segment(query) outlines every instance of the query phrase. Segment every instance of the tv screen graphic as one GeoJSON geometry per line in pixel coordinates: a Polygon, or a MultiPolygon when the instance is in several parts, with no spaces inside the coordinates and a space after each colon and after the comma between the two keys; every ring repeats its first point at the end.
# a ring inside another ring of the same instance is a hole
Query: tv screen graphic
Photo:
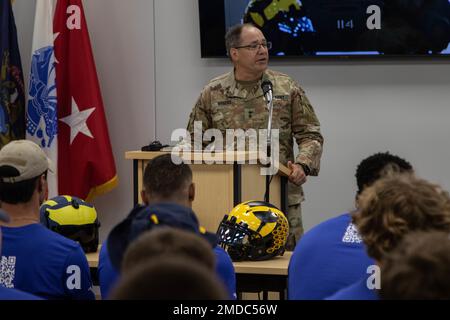
{"type": "Polygon", "coordinates": [[[269,52],[271,56],[285,57],[356,56],[427,57],[450,57],[450,0],[301,0],[199,0],[201,41],[202,57],[226,57],[224,38],[226,31],[232,26],[239,23],[251,23],[260,28],[272,46],[269,52]]]}

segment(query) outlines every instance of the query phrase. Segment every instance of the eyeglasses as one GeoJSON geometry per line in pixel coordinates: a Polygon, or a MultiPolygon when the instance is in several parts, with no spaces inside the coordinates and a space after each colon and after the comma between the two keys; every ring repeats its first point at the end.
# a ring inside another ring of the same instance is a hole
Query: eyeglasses
{"type": "Polygon", "coordinates": [[[248,45],[242,46],[238,46],[233,48],[238,49],[245,48],[252,51],[256,51],[259,50],[260,47],[262,47],[269,50],[272,48],[272,43],[270,42],[263,42],[259,43],[256,43],[248,45]]]}

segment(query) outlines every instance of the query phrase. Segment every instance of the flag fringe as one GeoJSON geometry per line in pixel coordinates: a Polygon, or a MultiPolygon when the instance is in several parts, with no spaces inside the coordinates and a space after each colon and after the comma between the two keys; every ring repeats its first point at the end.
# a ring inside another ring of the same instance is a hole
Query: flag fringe
{"type": "Polygon", "coordinates": [[[118,177],[116,174],[112,179],[105,183],[101,185],[95,187],[91,189],[86,199],[86,202],[90,202],[96,197],[104,194],[110,191],[115,188],[118,184],[118,177]]]}

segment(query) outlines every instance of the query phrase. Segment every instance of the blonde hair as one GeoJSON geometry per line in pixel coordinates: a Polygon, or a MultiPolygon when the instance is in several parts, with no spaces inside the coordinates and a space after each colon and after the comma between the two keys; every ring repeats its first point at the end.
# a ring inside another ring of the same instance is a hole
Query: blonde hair
{"type": "Polygon", "coordinates": [[[359,199],[359,209],[353,213],[353,219],[363,240],[366,245],[369,256],[380,261],[385,254],[393,249],[402,239],[404,235],[412,231],[440,230],[450,232],[450,195],[438,186],[427,181],[416,177],[412,174],[389,174],[385,177],[380,179],[371,186],[364,190],[359,199]]]}

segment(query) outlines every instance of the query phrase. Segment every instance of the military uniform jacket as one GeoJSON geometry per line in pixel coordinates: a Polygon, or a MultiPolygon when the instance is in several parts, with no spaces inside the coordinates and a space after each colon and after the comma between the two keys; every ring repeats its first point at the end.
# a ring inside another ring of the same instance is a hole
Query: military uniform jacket
{"type": "MultiPolygon", "coordinates": [[[[266,70],[261,80],[257,82],[253,88],[243,86],[235,80],[233,71],[213,79],[203,90],[189,118],[188,130],[193,137],[194,121],[202,121],[202,131],[212,128],[220,129],[224,138],[226,134],[226,129],[267,129],[268,112],[261,87],[261,83],[266,80],[270,80],[273,85],[273,112],[272,129],[279,129],[280,162],[285,165],[289,161],[294,161],[293,139],[294,137],[299,147],[299,152],[294,162],[306,165],[310,171],[310,175],[318,175],[320,168],[320,160],[322,152],[323,140],[320,130],[320,124],[312,106],[300,86],[290,77],[282,73],[270,70],[266,70]]],[[[289,204],[295,204],[303,200],[303,191],[299,188],[296,196],[290,195],[289,204]]]]}

